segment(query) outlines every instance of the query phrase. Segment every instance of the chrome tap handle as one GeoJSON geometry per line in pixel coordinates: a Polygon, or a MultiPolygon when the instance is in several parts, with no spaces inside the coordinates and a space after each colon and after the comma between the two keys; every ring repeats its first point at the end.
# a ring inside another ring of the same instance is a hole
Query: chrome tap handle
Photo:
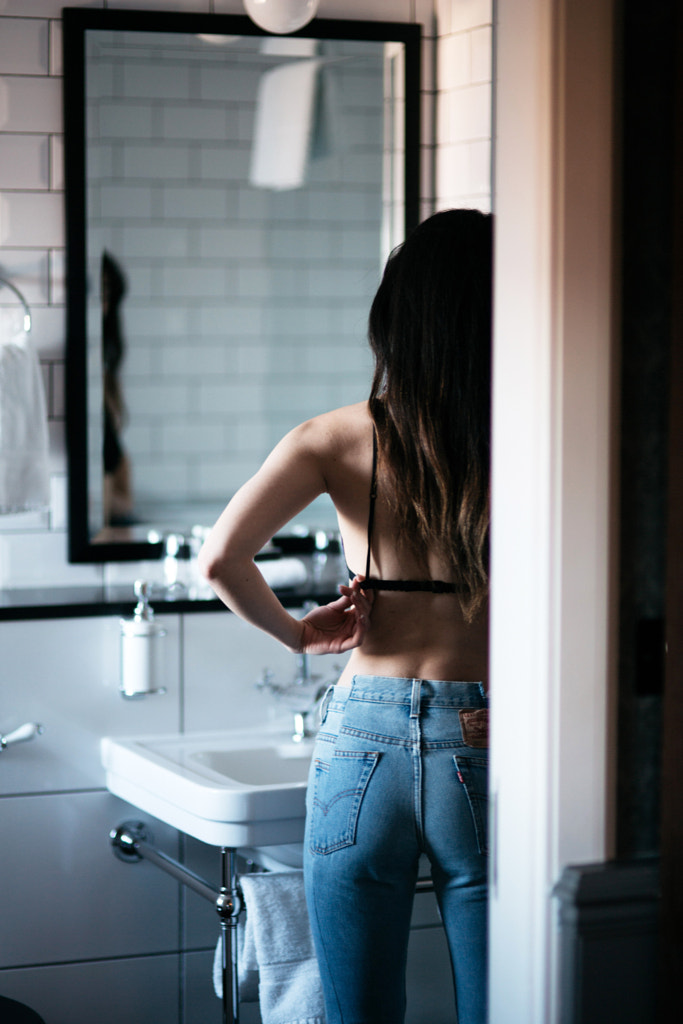
{"type": "Polygon", "coordinates": [[[30,740],[44,732],[44,728],[41,724],[33,722],[29,722],[20,726],[8,734],[0,735],[0,751],[4,750],[8,745],[21,742],[25,742],[30,740]]]}

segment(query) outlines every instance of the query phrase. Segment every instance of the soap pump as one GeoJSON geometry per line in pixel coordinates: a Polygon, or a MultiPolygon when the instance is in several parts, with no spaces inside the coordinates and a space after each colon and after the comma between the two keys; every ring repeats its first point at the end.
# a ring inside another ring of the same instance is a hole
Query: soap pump
{"type": "Polygon", "coordinates": [[[139,699],[150,694],[164,694],[167,688],[156,686],[161,670],[159,644],[160,639],[166,635],[166,630],[155,621],[154,612],[149,603],[149,584],[142,580],[137,580],[134,585],[134,591],[138,601],[132,619],[121,619],[120,691],[124,699],[139,699]]]}

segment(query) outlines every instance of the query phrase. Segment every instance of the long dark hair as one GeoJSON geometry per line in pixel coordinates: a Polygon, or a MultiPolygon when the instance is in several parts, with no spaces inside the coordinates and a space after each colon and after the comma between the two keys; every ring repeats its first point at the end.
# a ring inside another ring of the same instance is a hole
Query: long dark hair
{"type": "Polygon", "coordinates": [[[475,210],[448,210],[427,219],[390,256],[369,316],[369,340],[376,361],[369,406],[377,431],[381,488],[399,524],[399,539],[425,565],[429,551],[436,551],[450,563],[465,618],[471,621],[485,598],[488,589],[491,333],[492,266],[492,217],[475,210]]]}
{"type": "Polygon", "coordinates": [[[103,315],[102,320],[102,353],[104,384],[104,396],[107,409],[119,429],[125,414],[125,409],[119,375],[119,371],[125,352],[120,319],[120,306],[127,290],[127,282],[119,265],[109,253],[104,250],[101,261],[101,278],[103,315]]]}

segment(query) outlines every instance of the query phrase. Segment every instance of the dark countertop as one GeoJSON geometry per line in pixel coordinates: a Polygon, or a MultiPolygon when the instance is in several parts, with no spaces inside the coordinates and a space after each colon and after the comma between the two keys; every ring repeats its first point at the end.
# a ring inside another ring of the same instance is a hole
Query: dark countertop
{"type": "MultiPolygon", "coordinates": [[[[0,589],[0,621],[15,621],[32,619],[69,618],[113,615],[130,617],[137,602],[132,585],[92,586],[0,589]]],[[[337,581],[326,573],[326,579],[312,580],[300,586],[275,590],[285,607],[301,607],[307,600],[322,604],[338,598],[337,581]]],[[[196,598],[184,597],[169,599],[161,589],[152,591],[150,602],[157,616],[203,612],[228,611],[217,598],[196,598]]]]}

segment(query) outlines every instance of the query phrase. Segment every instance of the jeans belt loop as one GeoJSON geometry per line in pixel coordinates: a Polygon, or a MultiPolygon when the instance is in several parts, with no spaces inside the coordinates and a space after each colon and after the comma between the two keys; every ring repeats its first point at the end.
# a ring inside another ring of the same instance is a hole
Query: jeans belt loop
{"type": "Polygon", "coordinates": [[[420,713],[421,685],[421,679],[413,679],[412,684],[410,718],[418,718],[420,713]]]}
{"type": "Polygon", "coordinates": [[[333,696],[334,690],[334,684],[331,684],[327,689],[322,699],[320,704],[319,719],[321,724],[324,724],[327,714],[328,708],[333,696]]]}

